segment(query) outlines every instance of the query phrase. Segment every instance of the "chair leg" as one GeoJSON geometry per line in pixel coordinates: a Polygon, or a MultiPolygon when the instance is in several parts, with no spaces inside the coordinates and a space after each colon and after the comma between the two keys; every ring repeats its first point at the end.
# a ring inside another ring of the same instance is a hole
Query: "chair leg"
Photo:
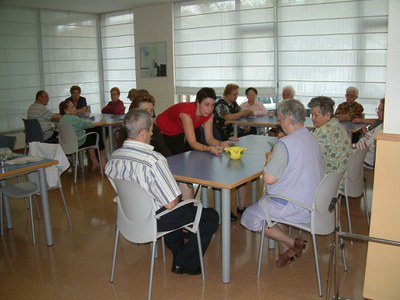
{"type": "Polygon", "coordinates": [[[77,181],[77,174],[78,158],[78,152],[76,152],[75,157],[75,172],[74,177],[75,175],[74,180],[75,185],[77,181]]]}
{"type": "MultiPolygon", "coordinates": [[[[346,194],[345,198],[346,204],[347,216],[349,231],[350,234],[352,234],[352,227],[350,213],[349,203],[347,193],[346,194]]],[[[351,245],[353,245],[353,242],[351,238],[351,245]]]]}
{"type": "Polygon", "coordinates": [[[164,235],[161,239],[162,245],[162,250],[163,260],[164,264],[166,261],[165,248],[165,244],[164,235]]]}
{"type": "Polygon", "coordinates": [[[103,177],[103,168],[101,159],[100,150],[99,148],[96,148],[98,156],[99,163],[100,165],[100,169],[102,177],[103,177]]]}
{"type": "Polygon", "coordinates": [[[72,224],[70,217],[68,208],[66,202],[64,194],[62,188],[60,180],[59,181],[59,188],[63,204],[67,217],[70,227],[72,224]]]}
{"type": "Polygon", "coordinates": [[[197,238],[198,247],[199,251],[199,256],[200,264],[202,275],[202,280],[205,281],[205,274],[203,258],[203,254],[201,242],[200,230],[198,229],[196,234],[197,238]]]}
{"type": "Polygon", "coordinates": [[[119,234],[119,230],[117,226],[116,230],[116,234],[115,238],[114,249],[112,261],[112,268],[111,272],[110,283],[112,283],[114,282],[115,270],[116,257],[117,253],[118,242],[119,234]]]}
{"type": "Polygon", "coordinates": [[[33,217],[32,200],[32,196],[29,196],[29,198],[30,210],[29,208],[30,214],[31,227],[32,233],[32,241],[35,246],[35,235],[34,222],[33,217]]]}
{"type": "Polygon", "coordinates": [[[316,237],[313,233],[312,236],[313,246],[315,265],[317,280],[319,295],[321,298],[323,294],[322,290],[320,274],[318,258],[317,246],[316,241],[316,237]]]}
{"type": "Polygon", "coordinates": [[[3,235],[3,199],[1,191],[0,193],[0,233],[2,237],[3,235]]]}
{"type": "Polygon", "coordinates": [[[41,217],[39,209],[37,203],[35,195],[33,195],[33,202],[35,206],[36,211],[38,216],[38,219],[41,220],[41,217]]]}
{"type": "Polygon", "coordinates": [[[152,250],[151,263],[150,270],[149,283],[148,296],[148,300],[152,299],[151,298],[152,288],[152,282],[154,267],[155,256],[156,250],[156,241],[153,241],[152,244],[152,250]]]}
{"type": "Polygon", "coordinates": [[[263,221],[263,224],[261,234],[261,238],[259,248],[258,266],[257,271],[257,277],[261,276],[260,275],[261,269],[262,258],[263,254],[263,247],[265,236],[265,231],[266,221],[263,221]]]}

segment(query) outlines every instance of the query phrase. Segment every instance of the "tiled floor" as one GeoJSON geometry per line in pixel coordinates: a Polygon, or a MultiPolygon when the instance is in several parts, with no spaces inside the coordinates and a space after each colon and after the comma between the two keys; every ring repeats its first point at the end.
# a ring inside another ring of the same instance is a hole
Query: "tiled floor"
{"type": "MultiPolygon", "coordinates": [[[[150,252],[149,245],[133,245],[121,238],[117,259],[116,278],[114,284],[110,284],[109,280],[114,239],[115,205],[112,200],[114,193],[107,179],[86,170],[84,176],[80,172],[77,185],[73,184],[72,174],[66,172],[61,176],[73,224],[69,227],[60,199],[58,190],[49,193],[55,245],[47,248],[45,241],[43,222],[35,216],[36,236],[36,246],[32,245],[28,212],[22,200],[11,200],[14,228],[6,230],[4,235],[0,240],[0,299],[147,299],[150,252]]],[[[261,275],[258,279],[256,275],[259,235],[245,230],[238,221],[232,223],[231,283],[221,284],[221,230],[217,231],[205,256],[206,282],[201,281],[201,276],[178,275],[171,273],[171,254],[167,250],[167,263],[163,263],[161,258],[156,260],[155,265],[153,291],[153,299],[321,299],[318,295],[312,249],[310,245],[302,257],[287,267],[278,269],[274,263],[277,258],[276,250],[265,250],[261,275]]],[[[366,254],[367,247],[365,242],[355,241],[353,246],[346,240],[345,247],[348,254],[349,271],[345,274],[340,267],[340,296],[352,299],[361,299],[363,286],[366,254]]],[[[329,244],[333,237],[318,237],[319,257],[325,299],[326,293],[326,284],[329,256],[329,244]]],[[[354,232],[367,233],[367,227],[362,205],[358,199],[352,199],[351,206],[354,232]]],[[[306,238],[311,242],[309,234],[304,234],[306,238]]],[[[348,225],[344,220],[344,230],[348,225]]]]}

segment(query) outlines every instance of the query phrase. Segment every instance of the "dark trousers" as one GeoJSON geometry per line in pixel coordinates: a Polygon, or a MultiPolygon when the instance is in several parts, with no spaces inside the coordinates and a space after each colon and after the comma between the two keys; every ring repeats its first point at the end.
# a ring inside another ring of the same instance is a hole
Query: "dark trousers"
{"type": "MultiPolygon", "coordinates": [[[[190,270],[195,270],[199,268],[200,262],[198,253],[197,238],[195,234],[185,232],[182,230],[177,230],[165,236],[165,242],[168,248],[171,249],[174,257],[173,265],[190,270]],[[188,239],[186,243],[184,239],[188,239]]],[[[175,210],[160,218],[157,222],[158,231],[167,231],[176,228],[193,221],[195,217],[197,208],[191,205],[186,205],[175,210]]],[[[203,208],[202,215],[199,224],[199,228],[203,254],[204,255],[212,237],[218,227],[219,217],[217,212],[211,208],[203,208]]],[[[164,209],[161,209],[157,212],[160,212],[164,209]]]]}

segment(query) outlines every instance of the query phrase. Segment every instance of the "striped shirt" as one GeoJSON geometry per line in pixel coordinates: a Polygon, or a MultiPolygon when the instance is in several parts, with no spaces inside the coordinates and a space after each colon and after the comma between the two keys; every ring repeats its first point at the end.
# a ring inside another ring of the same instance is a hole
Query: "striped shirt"
{"type": "Polygon", "coordinates": [[[37,119],[42,129],[43,134],[43,138],[46,142],[47,139],[51,138],[54,132],[51,125],[51,119],[53,114],[49,109],[48,107],[38,102],[34,102],[28,109],[27,116],[28,119],[37,119]]]}
{"type": "Polygon", "coordinates": [[[166,158],[157,152],[153,150],[153,146],[138,141],[126,140],[122,147],[113,152],[110,161],[106,164],[105,174],[112,179],[119,179],[127,181],[136,181],[143,189],[147,191],[153,200],[157,210],[176,199],[181,193],[177,184],[168,166],[166,158]]]}

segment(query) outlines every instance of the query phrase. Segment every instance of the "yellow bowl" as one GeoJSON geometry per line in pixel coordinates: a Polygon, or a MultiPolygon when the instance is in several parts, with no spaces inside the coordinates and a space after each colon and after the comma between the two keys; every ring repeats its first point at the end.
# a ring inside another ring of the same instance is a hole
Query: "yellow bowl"
{"type": "Polygon", "coordinates": [[[224,149],[230,158],[234,160],[239,159],[243,156],[243,154],[247,149],[243,147],[235,146],[230,146],[232,147],[228,147],[224,148],[224,149]]]}

